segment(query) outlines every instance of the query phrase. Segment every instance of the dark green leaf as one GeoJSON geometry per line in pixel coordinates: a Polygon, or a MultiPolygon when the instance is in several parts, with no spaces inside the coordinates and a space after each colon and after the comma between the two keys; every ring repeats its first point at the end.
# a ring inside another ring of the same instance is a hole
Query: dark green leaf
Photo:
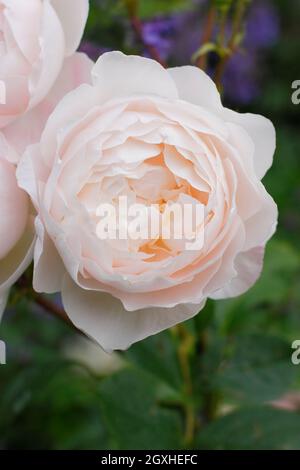
{"type": "Polygon", "coordinates": [[[230,346],[229,357],[217,374],[215,378],[215,383],[231,397],[248,403],[255,402],[262,403],[276,398],[287,392],[295,380],[297,372],[297,368],[291,363],[291,348],[289,344],[279,338],[268,337],[267,335],[244,335],[237,338],[230,346]]]}
{"type": "Polygon", "coordinates": [[[219,419],[206,427],[203,431],[199,433],[197,445],[200,449],[229,450],[258,450],[269,449],[286,450],[291,449],[296,450],[300,450],[300,414],[289,412],[269,407],[259,407],[239,410],[219,419]]]}
{"type": "Polygon", "coordinates": [[[125,370],[110,377],[104,380],[100,386],[101,402],[102,411],[110,433],[112,446],[117,449],[163,449],[178,448],[180,445],[180,416],[176,411],[163,408],[158,403],[156,397],[156,382],[151,380],[148,376],[133,370],[125,370]]]}

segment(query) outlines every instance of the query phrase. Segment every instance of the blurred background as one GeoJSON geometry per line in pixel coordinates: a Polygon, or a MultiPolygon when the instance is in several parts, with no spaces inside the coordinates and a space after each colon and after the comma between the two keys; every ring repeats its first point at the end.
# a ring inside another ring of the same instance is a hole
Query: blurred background
{"type": "MultiPolygon", "coordinates": [[[[226,105],[240,111],[264,114],[272,120],[277,130],[277,149],[273,166],[263,181],[280,208],[279,229],[267,248],[263,274],[258,283],[246,294],[233,300],[210,302],[195,320],[134,345],[127,353],[107,355],[98,347],[59,321],[33,306],[20,290],[13,292],[12,303],[1,324],[0,337],[7,343],[7,365],[0,367],[0,449],[300,449],[300,365],[291,364],[292,342],[300,338],[300,106],[292,103],[292,82],[300,78],[299,58],[300,4],[299,0],[252,0],[249,4],[238,50],[227,60],[222,79],[223,99],[226,105]]],[[[90,0],[91,12],[81,49],[94,60],[105,51],[116,49],[148,56],[154,50],[168,65],[182,65],[204,60],[210,74],[214,69],[219,56],[212,46],[200,49],[207,26],[209,2],[204,0],[140,0],[137,18],[130,18],[127,8],[135,2],[117,0],[90,0]]],[[[225,26],[225,36],[230,29],[230,24],[225,26]]]]}

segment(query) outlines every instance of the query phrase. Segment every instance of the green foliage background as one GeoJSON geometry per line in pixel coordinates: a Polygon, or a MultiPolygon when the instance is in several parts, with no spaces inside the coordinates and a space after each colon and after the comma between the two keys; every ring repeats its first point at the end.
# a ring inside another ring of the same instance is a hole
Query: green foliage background
{"type": "MultiPolygon", "coordinates": [[[[263,182],[278,204],[280,216],[278,232],[268,245],[263,274],[257,285],[246,294],[234,300],[210,302],[200,315],[185,325],[185,330],[177,329],[168,331],[137,344],[104,367],[100,349],[94,349],[93,360],[98,366],[91,365],[91,358],[72,358],[66,352],[66,345],[81,341],[77,334],[65,325],[35,309],[23,298],[5,317],[1,327],[1,338],[8,344],[8,365],[0,367],[0,449],[176,449],[190,447],[200,449],[300,449],[300,398],[291,400],[286,394],[300,395],[300,367],[291,364],[291,342],[300,338],[300,135],[299,131],[300,107],[291,104],[291,82],[300,78],[299,61],[299,1],[274,1],[280,12],[282,33],[280,41],[267,55],[261,96],[246,110],[267,115],[272,119],[277,130],[277,150],[272,168],[263,182]],[[275,407],[272,401],[280,399],[282,408],[275,407]]],[[[129,24],[124,9],[119,1],[104,0],[100,2],[92,1],[86,37],[107,47],[130,50],[125,34],[129,24]]],[[[145,17],[191,7],[188,0],[142,0],[140,14],[145,17]]]]}

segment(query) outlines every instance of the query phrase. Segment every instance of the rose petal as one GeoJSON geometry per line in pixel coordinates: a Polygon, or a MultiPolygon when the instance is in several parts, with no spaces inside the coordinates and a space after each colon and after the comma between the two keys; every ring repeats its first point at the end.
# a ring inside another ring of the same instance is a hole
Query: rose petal
{"type": "Polygon", "coordinates": [[[157,308],[127,312],[119,301],[109,294],[93,292],[81,289],[67,276],[64,282],[62,294],[63,303],[68,316],[77,328],[99,343],[102,348],[107,351],[117,350],[115,349],[125,350],[132,344],[145,338],[193,317],[204,307],[205,301],[199,306],[189,304],[179,305],[171,309],[157,308]]]}
{"type": "Polygon", "coordinates": [[[260,179],[264,176],[266,172],[271,166],[276,145],[276,137],[274,127],[270,120],[260,115],[247,113],[244,114],[233,111],[223,107],[221,101],[219,93],[214,83],[207,74],[197,67],[190,66],[172,68],[168,70],[173,79],[176,84],[180,98],[194,104],[213,110],[221,116],[225,120],[242,126],[248,133],[252,139],[255,145],[254,164],[257,175],[260,179]]]}
{"type": "Polygon", "coordinates": [[[66,49],[65,53],[67,57],[68,56],[74,53],[78,47],[83,34],[85,25],[87,20],[89,8],[89,0],[50,0],[61,22],[64,31],[66,44],[66,49]]]}
{"type": "Polygon", "coordinates": [[[251,288],[260,276],[262,270],[264,254],[264,247],[256,247],[246,252],[240,253],[237,257],[234,264],[237,274],[235,278],[230,281],[227,285],[211,294],[209,297],[213,299],[218,299],[234,297],[242,294],[251,288]]]}
{"type": "Polygon", "coordinates": [[[99,95],[103,101],[118,97],[130,96],[133,94],[149,94],[176,100],[178,96],[177,90],[174,82],[166,70],[156,61],[137,56],[127,56],[120,52],[109,52],[102,55],[96,63],[92,71],[93,80],[99,91],[99,95]]]}
{"type": "Polygon", "coordinates": [[[18,46],[28,61],[32,62],[36,59],[39,49],[38,39],[40,22],[40,18],[42,10],[42,4],[40,0],[26,0],[26,2],[21,2],[18,0],[1,0],[6,5],[5,16],[7,20],[18,46]]]}
{"type": "Polygon", "coordinates": [[[10,125],[5,128],[3,132],[9,142],[14,148],[20,159],[27,146],[38,142],[40,138],[45,125],[50,115],[53,111],[55,107],[59,102],[67,93],[83,83],[89,83],[91,80],[90,73],[93,63],[85,54],[77,53],[65,60],[63,67],[53,87],[44,100],[37,106],[19,118],[10,125]]]}
{"type": "Polygon", "coordinates": [[[180,67],[169,68],[168,72],[173,79],[176,85],[180,99],[184,100],[193,104],[213,110],[218,109],[222,106],[221,102],[220,95],[215,84],[204,71],[194,66],[184,66],[180,67]]]}
{"type": "Polygon", "coordinates": [[[0,322],[1,322],[4,310],[5,310],[9,294],[9,290],[0,290],[0,322]]]}
{"type": "Polygon", "coordinates": [[[271,121],[263,116],[257,114],[245,113],[238,113],[223,107],[222,115],[226,120],[241,126],[246,130],[253,141],[255,145],[254,162],[254,168],[259,179],[262,179],[266,172],[271,167],[276,146],[276,136],[275,129],[271,121]]]}
{"type": "Polygon", "coordinates": [[[28,222],[27,227],[21,239],[10,253],[4,259],[0,260],[0,292],[4,292],[10,288],[27,268],[32,260],[34,244],[35,240],[35,236],[32,219],[29,219],[28,222]]]}
{"type": "Polygon", "coordinates": [[[35,220],[35,224],[37,239],[34,251],[34,264],[33,285],[35,292],[54,293],[60,291],[62,286],[62,281],[65,271],[62,261],[51,239],[46,233],[43,225],[38,217],[35,220]]]}
{"type": "Polygon", "coordinates": [[[0,181],[1,179],[0,192],[0,259],[3,259],[20,239],[26,226],[28,214],[28,197],[26,193],[17,186],[15,167],[10,163],[3,159],[0,159],[0,181]]]}
{"type": "Polygon", "coordinates": [[[53,8],[50,3],[47,1],[43,3],[43,10],[41,24],[41,57],[39,62],[37,65],[37,79],[31,82],[31,86],[33,92],[29,107],[32,108],[38,104],[47,94],[53,85],[61,69],[65,54],[65,39],[61,24],[53,8]]]}

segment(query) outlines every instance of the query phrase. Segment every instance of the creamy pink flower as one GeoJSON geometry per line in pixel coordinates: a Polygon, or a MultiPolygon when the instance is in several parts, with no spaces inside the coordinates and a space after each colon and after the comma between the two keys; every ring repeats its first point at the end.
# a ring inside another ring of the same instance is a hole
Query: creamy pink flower
{"type": "Polygon", "coordinates": [[[270,121],[259,115],[237,113],[223,107],[216,87],[205,73],[194,67],[182,67],[166,70],[152,60],[114,52],[103,54],[92,70],[93,86],[83,85],[70,93],[61,101],[47,122],[40,143],[30,147],[24,155],[18,170],[19,183],[30,195],[38,213],[35,224],[38,237],[34,255],[34,287],[36,291],[49,293],[61,291],[65,308],[72,322],[107,350],[127,348],[130,344],[194,316],[204,305],[207,298],[221,298],[239,295],[253,285],[262,270],[264,246],[275,230],[277,217],[276,206],[260,181],[271,164],[275,147],[275,131],[270,121]],[[158,238],[137,243],[132,241],[100,240],[96,236],[97,208],[101,202],[114,202],[119,195],[127,195],[131,201],[165,204],[168,200],[179,201],[188,200],[205,205],[205,240],[202,250],[187,251],[184,246],[158,238]]]}
{"type": "Polygon", "coordinates": [[[46,121],[60,99],[68,92],[82,83],[88,83],[90,79],[90,74],[92,62],[83,54],[76,53],[64,61],[64,65],[51,91],[43,101],[33,109],[24,114],[0,132],[0,258],[0,318],[5,307],[9,289],[28,266],[32,259],[35,234],[33,210],[29,201],[28,195],[18,187],[16,177],[16,165],[27,146],[39,141],[46,121]]]}
{"type": "Polygon", "coordinates": [[[5,103],[0,103],[0,128],[4,127],[42,101],[50,90],[57,78],[62,68],[65,58],[72,55],[78,47],[88,15],[88,0],[0,0],[0,82],[5,88],[6,98],[5,103]]]}

